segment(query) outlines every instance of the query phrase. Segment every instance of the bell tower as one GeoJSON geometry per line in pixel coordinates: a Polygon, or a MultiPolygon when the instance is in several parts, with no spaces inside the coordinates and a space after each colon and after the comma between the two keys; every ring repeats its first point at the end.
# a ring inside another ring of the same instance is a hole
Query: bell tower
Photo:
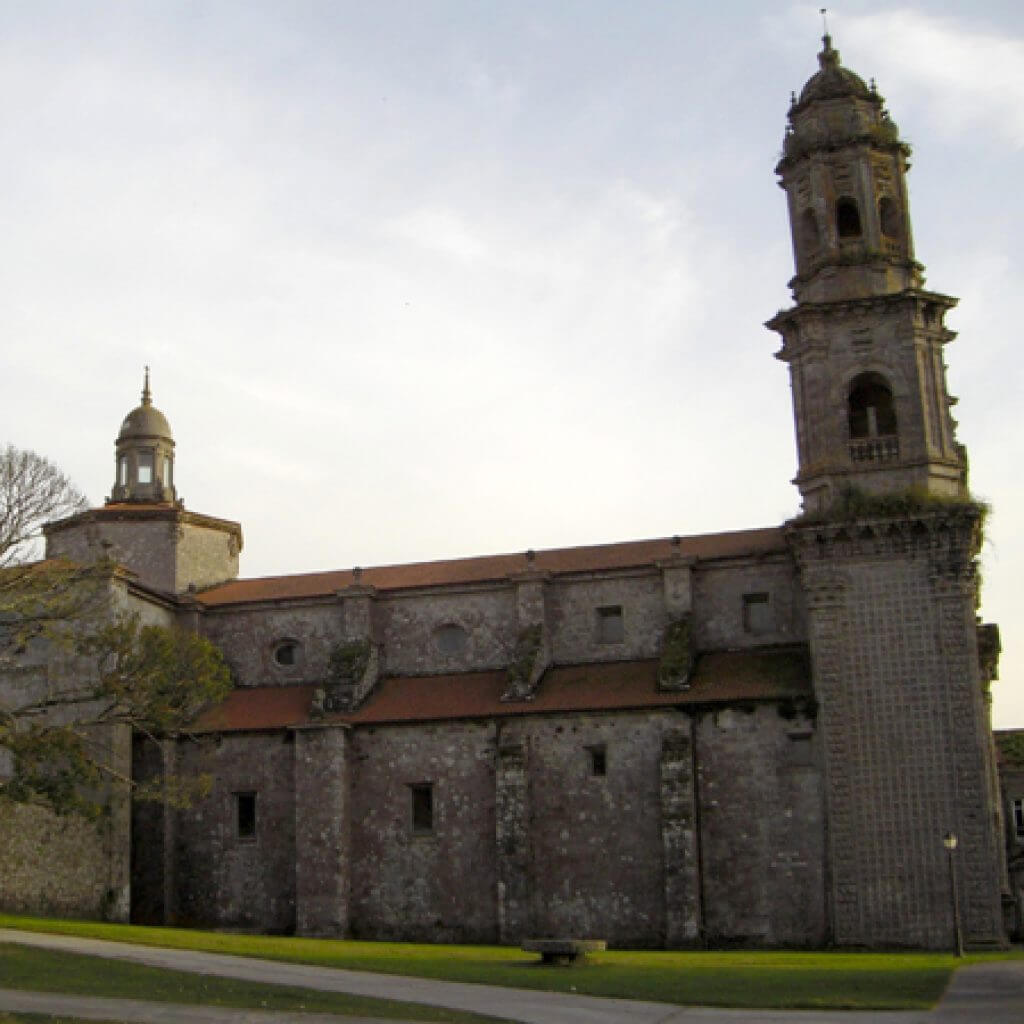
{"type": "Polygon", "coordinates": [[[790,283],[796,306],[778,314],[766,325],[783,336],[778,358],[790,365],[798,455],[797,483],[806,513],[822,512],[850,486],[871,494],[916,491],[948,497],[966,497],[966,457],[956,439],[941,347],[956,336],[943,323],[957,299],[924,290],[923,266],[915,261],[906,183],[910,149],[900,136],[876,88],[842,65],[828,33],[818,56],[819,68],[791,103],[781,158],[775,170],[787,197],[796,272],[790,283]]]}
{"type": "Polygon", "coordinates": [[[115,443],[116,475],[109,502],[174,503],[176,495],[173,480],[174,442],[168,420],[152,403],[148,365],[144,373],[144,381],[140,405],[126,415],[115,443]]]}

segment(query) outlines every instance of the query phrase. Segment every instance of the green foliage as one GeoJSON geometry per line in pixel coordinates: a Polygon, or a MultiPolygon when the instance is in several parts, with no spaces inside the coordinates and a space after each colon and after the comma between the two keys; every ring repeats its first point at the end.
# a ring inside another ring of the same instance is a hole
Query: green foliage
{"type": "MultiPolygon", "coordinates": [[[[131,782],[112,766],[109,726],[128,727],[153,737],[179,732],[206,706],[224,699],[231,688],[230,674],[221,652],[206,638],[175,627],[142,626],[133,615],[107,620],[66,623],[62,646],[71,660],[41,680],[32,679],[0,701],[0,747],[9,753],[13,762],[13,776],[0,784],[0,795],[15,801],[41,803],[60,813],[76,812],[93,818],[104,805],[97,786],[110,779],[131,782]]],[[[201,778],[163,779],[138,789],[139,796],[168,798],[180,804],[208,789],[208,781],[201,778]]]]}
{"type": "Polygon", "coordinates": [[[832,503],[823,511],[803,514],[793,521],[798,524],[821,522],[850,522],[867,518],[902,517],[940,512],[961,513],[978,517],[980,531],[983,527],[991,510],[988,504],[975,498],[946,497],[932,494],[920,488],[911,488],[893,493],[873,494],[851,485],[844,488],[838,493],[832,503]]]}
{"type": "Polygon", "coordinates": [[[512,663],[508,667],[506,677],[510,689],[514,691],[522,691],[528,688],[537,658],[542,648],[543,629],[541,624],[535,623],[522,629],[518,635],[512,663]]]}
{"type": "Polygon", "coordinates": [[[694,657],[691,614],[686,614],[666,625],[664,632],[658,674],[659,686],[665,689],[673,689],[682,687],[687,683],[693,664],[694,657]]]}
{"type": "Polygon", "coordinates": [[[363,678],[371,655],[371,645],[369,640],[364,638],[337,643],[330,651],[328,665],[328,677],[333,684],[356,684],[363,678]]]}
{"type": "Polygon", "coordinates": [[[1016,767],[1024,767],[1024,730],[1015,730],[1011,732],[995,733],[995,739],[996,745],[1003,760],[1009,765],[1016,767]]]}

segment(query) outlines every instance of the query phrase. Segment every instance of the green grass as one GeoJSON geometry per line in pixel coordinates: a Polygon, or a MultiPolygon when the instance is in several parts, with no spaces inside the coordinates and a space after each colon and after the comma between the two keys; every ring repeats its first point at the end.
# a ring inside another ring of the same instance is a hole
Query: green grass
{"type": "MultiPolygon", "coordinates": [[[[187,972],[179,972],[123,961],[0,943],[0,959],[3,963],[2,984],[5,988],[58,993],[262,1010],[295,1012],[302,1011],[379,1018],[462,1024],[493,1024],[498,1018],[405,1002],[246,981],[187,972]]],[[[26,1020],[47,1018],[23,1014],[26,1020]]],[[[17,1014],[8,1014],[9,1019],[18,1020],[17,1014]]]]}
{"type": "MultiPolygon", "coordinates": [[[[535,957],[510,947],[429,945],[256,936],[0,915],[0,926],[133,942],[147,945],[198,950],[333,967],[468,982],[695,1005],[759,1008],[919,1009],[931,1006],[940,996],[959,961],[947,954],[812,952],[638,952],[616,951],[593,955],[586,965],[570,968],[537,966],[535,957]]],[[[964,958],[965,962],[1021,955],[1009,953],[964,958]]]]}
{"type": "Polygon", "coordinates": [[[115,1020],[99,1021],[93,1019],[30,1013],[8,1013],[0,1012],[0,1024],[124,1024],[115,1020]]]}

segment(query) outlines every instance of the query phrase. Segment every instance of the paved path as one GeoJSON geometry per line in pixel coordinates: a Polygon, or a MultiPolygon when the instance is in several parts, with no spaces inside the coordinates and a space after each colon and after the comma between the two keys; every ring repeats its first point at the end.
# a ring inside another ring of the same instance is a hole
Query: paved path
{"type": "MultiPolygon", "coordinates": [[[[0,929],[0,941],[132,961],[161,968],[436,1005],[505,1017],[527,1024],[785,1024],[1022,1024],[1024,1020],[1024,961],[1013,961],[978,965],[959,970],[938,1008],[932,1011],[880,1012],[732,1010],[678,1007],[657,1003],[578,996],[360,972],[181,950],[164,949],[75,937],[0,929]]],[[[30,997],[38,1000],[33,1012],[71,1013],[83,1017],[152,1022],[198,1021],[213,1024],[267,1024],[271,1021],[345,1021],[352,1024],[356,1019],[317,1014],[289,1015],[79,997],[0,990],[0,1009],[16,1009],[11,1001],[30,997]]]]}

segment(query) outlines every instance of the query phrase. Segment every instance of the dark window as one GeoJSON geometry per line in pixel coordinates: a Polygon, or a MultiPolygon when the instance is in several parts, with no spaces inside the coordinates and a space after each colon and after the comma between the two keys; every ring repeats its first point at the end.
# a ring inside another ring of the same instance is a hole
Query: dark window
{"type": "Polygon", "coordinates": [[[851,440],[872,437],[897,435],[897,422],[892,393],[884,379],[880,375],[873,373],[863,373],[852,381],[848,404],[848,420],[851,440]]]}
{"type": "Polygon", "coordinates": [[[417,784],[410,786],[411,800],[412,829],[414,833],[422,834],[432,832],[433,828],[433,784],[426,784],[417,784]]]}
{"type": "Polygon", "coordinates": [[[1024,799],[1017,798],[1013,802],[1013,815],[1015,835],[1018,842],[1024,843],[1024,799]]]}
{"type": "Polygon", "coordinates": [[[297,660],[298,644],[294,641],[288,641],[279,642],[274,649],[274,660],[278,665],[286,667],[294,666],[297,660]]]}
{"type": "Polygon", "coordinates": [[[606,749],[603,745],[588,747],[591,775],[595,777],[604,777],[607,773],[607,758],[606,749]]]}
{"type": "Polygon", "coordinates": [[[837,200],[836,207],[836,219],[837,231],[840,239],[861,237],[862,231],[859,211],[856,201],[851,198],[845,197],[837,200]]]}
{"type": "Polygon", "coordinates": [[[455,624],[447,624],[438,628],[435,633],[435,639],[439,652],[444,655],[453,656],[460,655],[465,651],[467,644],[467,634],[463,628],[455,624]]]}
{"type": "Polygon", "coordinates": [[[597,637],[599,643],[622,643],[624,638],[624,630],[623,613],[621,605],[600,607],[597,610],[597,637]]]}
{"type": "Polygon", "coordinates": [[[256,792],[240,792],[235,794],[236,810],[236,834],[239,839],[256,839],[256,792]]]}
{"type": "Polygon", "coordinates": [[[894,239],[899,237],[901,226],[898,206],[894,200],[888,197],[882,197],[879,201],[879,217],[882,234],[894,239]]]}
{"type": "Polygon", "coordinates": [[[771,619],[769,593],[748,593],[743,596],[743,627],[745,632],[753,634],[763,634],[771,631],[773,626],[771,619]]]}

